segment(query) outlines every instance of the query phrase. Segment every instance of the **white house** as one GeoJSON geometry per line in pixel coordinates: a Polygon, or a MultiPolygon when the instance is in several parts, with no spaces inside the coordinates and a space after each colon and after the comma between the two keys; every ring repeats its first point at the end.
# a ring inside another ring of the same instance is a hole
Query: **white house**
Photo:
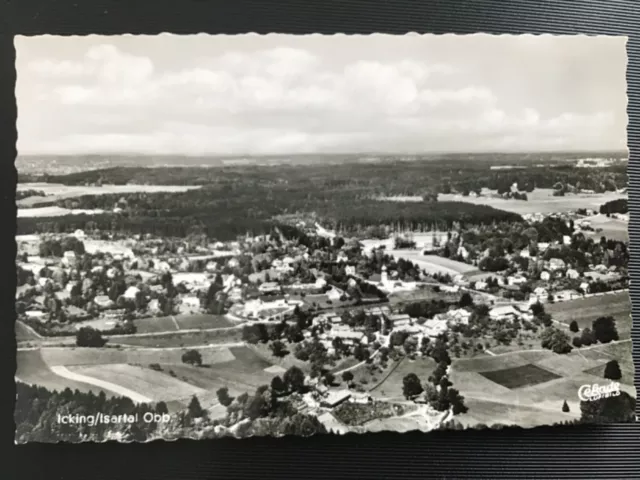
{"type": "Polygon", "coordinates": [[[336,262],[341,263],[347,262],[349,259],[347,255],[343,252],[339,252],[336,259],[336,262]]]}
{"type": "Polygon", "coordinates": [[[485,290],[487,287],[488,286],[486,281],[479,281],[475,282],[475,289],[478,290],[485,290]]]}
{"type": "Polygon", "coordinates": [[[566,277],[571,279],[575,279],[579,278],[580,275],[578,271],[574,269],[568,269],[566,273],[566,277]]]}
{"type": "Polygon", "coordinates": [[[563,238],[563,244],[566,245],[570,245],[571,243],[571,237],[567,235],[564,235],[563,238]]]}
{"type": "Polygon", "coordinates": [[[65,251],[63,254],[62,263],[67,266],[70,267],[76,265],[77,259],[76,255],[74,251],[65,251]]]}
{"type": "Polygon", "coordinates": [[[94,302],[99,308],[104,309],[110,308],[114,306],[114,303],[108,296],[104,295],[99,295],[94,298],[94,302]]]}
{"type": "Polygon", "coordinates": [[[580,287],[579,287],[585,294],[590,292],[589,291],[590,287],[588,282],[585,282],[581,283],[580,287]]]}
{"type": "Polygon", "coordinates": [[[442,292],[451,293],[456,293],[460,290],[460,286],[458,285],[449,286],[447,285],[442,285],[441,284],[440,289],[442,292]]]}
{"type": "Polygon", "coordinates": [[[520,285],[524,283],[526,283],[527,279],[524,276],[520,275],[512,275],[514,276],[509,276],[507,280],[508,285],[520,285]]]}
{"type": "Polygon", "coordinates": [[[519,312],[511,305],[503,306],[496,307],[490,310],[489,314],[491,319],[495,320],[508,319],[513,319],[519,316],[519,312]]]}
{"type": "Polygon", "coordinates": [[[155,262],[155,269],[160,272],[167,272],[171,271],[171,267],[169,263],[165,261],[157,261],[159,262],[155,262]]]}
{"type": "Polygon", "coordinates": [[[355,266],[353,266],[349,265],[345,267],[345,271],[346,275],[354,275],[356,274],[356,270],[355,266]]]}
{"type": "Polygon", "coordinates": [[[125,292],[123,295],[123,297],[129,300],[135,300],[136,296],[140,292],[139,288],[138,288],[134,286],[130,286],[125,292]]]}
{"type": "Polygon", "coordinates": [[[321,400],[321,405],[328,408],[333,408],[348,400],[351,396],[351,392],[348,390],[341,390],[339,391],[330,391],[326,397],[321,400]]]}
{"type": "Polygon", "coordinates": [[[327,291],[325,295],[326,295],[329,300],[334,301],[339,301],[342,295],[341,291],[335,288],[331,288],[331,289],[327,291]]]}
{"type": "Polygon", "coordinates": [[[541,253],[545,252],[548,248],[549,247],[549,243],[547,242],[538,242],[537,247],[538,247],[538,251],[541,253]]]}
{"type": "Polygon", "coordinates": [[[388,317],[394,329],[397,328],[408,325],[411,323],[411,317],[407,314],[393,314],[388,317]]]}
{"type": "Polygon", "coordinates": [[[449,323],[454,324],[461,324],[468,325],[471,314],[470,312],[461,308],[459,309],[450,310],[447,314],[449,318],[449,323]]]}
{"type": "Polygon", "coordinates": [[[180,309],[184,312],[194,313],[200,310],[200,301],[198,297],[189,295],[191,296],[184,296],[181,300],[180,309]]]}
{"type": "Polygon", "coordinates": [[[432,319],[428,319],[422,326],[423,331],[425,335],[429,337],[434,338],[443,333],[448,329],[446,321],[440,320],[434,318],[432,319]]]}
{"type": "Polygon", "coordinates": [[[561,259],[557,258],[550,258],[548,268],[553,271],[564,269],[566,266],[565,262],[561,259]]]}
{"type": "Polygon", "coordinates": [[[544,271],[540,273],[540,279],[544,281],[548,281],[551,279],[551,275],[548,271],[544,271]]]}
{"type": "Polygon", "coordinates": [[[153,299],[151,300],[150,300],[147,307],[149,312],[153,314],[157,314],[161,312],[160,305],[158,299],[153,299]]]}
{"type": "Polygon", "coordinates": [[[31,319],[43,320],[45,318],[45,314],[43,311],[37,310],[29,310],[25,312],[26,316],[31,319]]]}
{"type": "Polygon", "coordinates": [[[86,236],[84,231],[80,229],[79,229],[75,231],[73,235],[74,236],[79,240],[84,240],[86,236]]]}

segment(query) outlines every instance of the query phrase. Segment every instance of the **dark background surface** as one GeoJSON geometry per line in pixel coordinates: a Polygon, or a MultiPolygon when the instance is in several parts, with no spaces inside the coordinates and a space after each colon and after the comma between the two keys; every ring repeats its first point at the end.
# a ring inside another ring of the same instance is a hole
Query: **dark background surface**
{"type": "MultiPolygon", "coordinates": [[[[3,273],[0,290],[2,378],[5,383],[1,391],[2,446],[9,450],[0,469],[0,478],[87,479],[173,479],[238,478],[242,479],[285,478],[543,478],[610,479],[640,478],[640,424],[582,427],[522,429],[484,432],[440,432],[429,434],[381,434],[272,439],[161,442],[121,445],[116,443],[72,445],[41,445],[13,446],[15,347],[13,325],[15,234],[15,101],[14,34],[37,35],[42,34],[207,33],[376,33],[510,33],[599,34],[628,35],[628,69],[631,227],[632,276],[636,279],[640,272],[635,246],[640,234],[638,223],[639,132],[640,122],[640,2],[631,0],[587,1],[456,1],[290,0],[286,1],[230,0],[223,2],[200,0],[165,1],[103,0],[5,0],[0,2],[0,158],[0,210],[2,215],[0,269],[3,273]]],[[[637,323],[640,288],[637,281],[632,282],[633,313],[637,323]]],[[[634,351],[637,360],[637,329],[633,329],[634,351]]]]}

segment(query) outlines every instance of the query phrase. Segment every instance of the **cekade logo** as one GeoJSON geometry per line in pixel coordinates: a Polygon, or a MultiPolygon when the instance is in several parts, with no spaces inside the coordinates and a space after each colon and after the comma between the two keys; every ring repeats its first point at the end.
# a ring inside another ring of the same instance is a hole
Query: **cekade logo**
{"type": "Polygon", "coordinates": [[[617,382],[612,382],[608,385],[602,386],[603,385],[596,384],[588,385],[590,384],[582,385],[578,390],[578,397],[583,401],[594,401],[603,398],[615,397],[620,395],[620,384],[617,382]]]}

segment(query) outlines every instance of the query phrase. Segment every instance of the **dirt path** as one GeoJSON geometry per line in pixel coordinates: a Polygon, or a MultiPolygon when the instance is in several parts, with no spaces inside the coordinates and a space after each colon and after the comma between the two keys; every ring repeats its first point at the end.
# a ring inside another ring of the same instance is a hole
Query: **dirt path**
{"type": "Polygon", "coordinates": [[[50,370],[55,374],[70,380],[81,382],[111,391],[118,394],[129,398],[135,402],[140,403],[153,403],[152,399],[119,385],[109,382],[73,372],[69,370],[64,366],[57,365],[59,366],[49,366],[50,370]]]}

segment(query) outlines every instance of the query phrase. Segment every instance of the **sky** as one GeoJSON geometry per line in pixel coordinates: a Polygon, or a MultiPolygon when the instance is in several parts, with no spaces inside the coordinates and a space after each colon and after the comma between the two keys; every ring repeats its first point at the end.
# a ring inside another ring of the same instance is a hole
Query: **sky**
{"type": "Polygon", "coordinates": [[[445,35],[366,36],[274,35],[213,36],[204,34],[187,36],[167,35],[140,36],[16,37],[18,154],[110,154],[267,155],[318,153],[389,153],[625,150],[626,146],[626,41],[625,37],[445,35]]]}

